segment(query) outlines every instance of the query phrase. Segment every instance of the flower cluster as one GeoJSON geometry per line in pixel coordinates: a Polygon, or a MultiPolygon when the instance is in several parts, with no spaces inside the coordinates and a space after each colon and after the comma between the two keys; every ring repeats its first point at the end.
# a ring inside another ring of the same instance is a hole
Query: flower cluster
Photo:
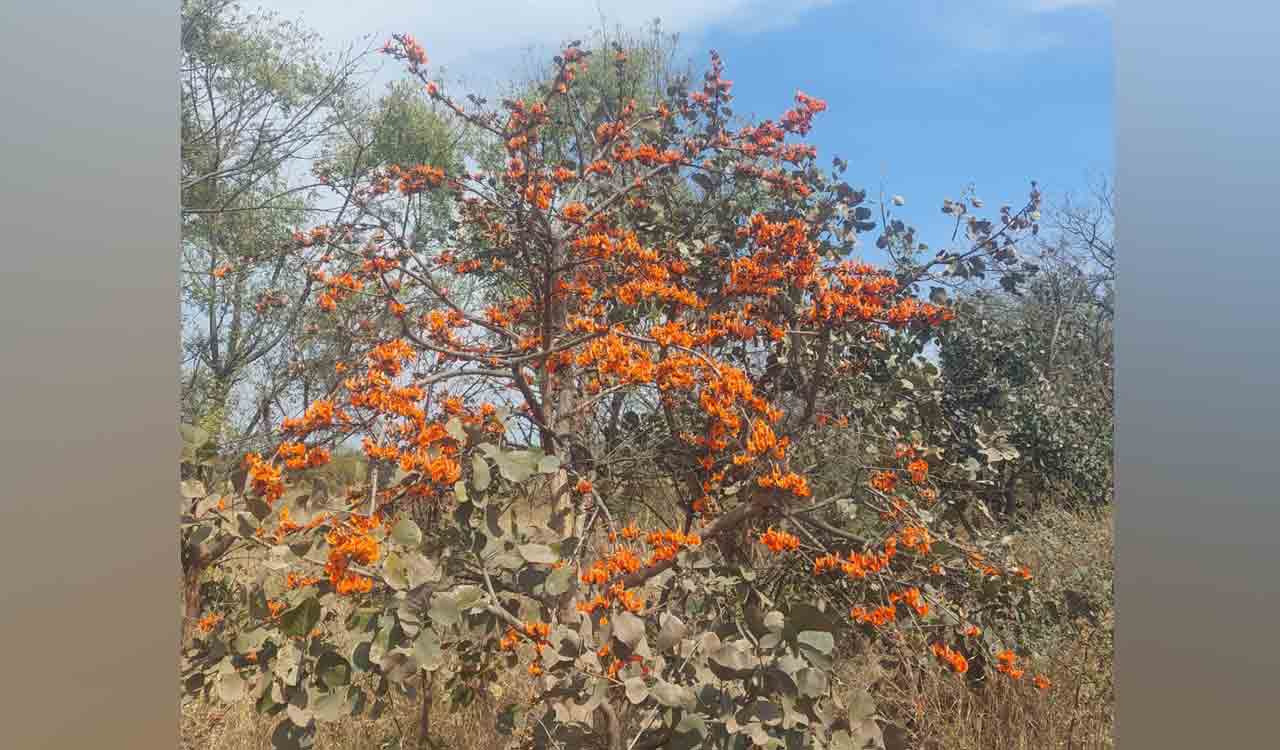
{"type": "Polygon", "coordinates": [[[945,664],[949,665],[954,672],[959,673],[965,673],[968,669],[968,661],[962,654],[941,643],[934,643],[931,648],[936,657],[945,664]]]}
{"type": "Polygon", "coordinates": [[[205,633],[211,632],[224,618],[223,614],[215,613],[209,613],[200,619],[197,623],[198,628],[205,633]]]}
{"type": "Polygon", "coordinates": [[[380,559],[381,550],[378,541],[369,534],[382,523],[378,516],[352,515],[349,519],[336,525],[325,537],[330,548],[325,571],[336,590],[340,594],[371,591],[372,579],[349,570],[352,564],[369,565],[380,559]]]}
{"type": "Polygon", "coordinates": [[[776,553],[787,551],[796,551],[799,547],[799,539],[793,535],[785,532],[780,532],[770,527],[759,538],[759,542],[772,551],[776,553]]]}
{"type": "Polygon", "coordinates": [[[1024,670],[1016,666],[1017,658],[1016,654],[1010,650],[1006,650],[997,654],[997,661],[996,670],[1001,673],[1005,674],[1014,680],[1019,679],[1025,674],[1024,670]]]}

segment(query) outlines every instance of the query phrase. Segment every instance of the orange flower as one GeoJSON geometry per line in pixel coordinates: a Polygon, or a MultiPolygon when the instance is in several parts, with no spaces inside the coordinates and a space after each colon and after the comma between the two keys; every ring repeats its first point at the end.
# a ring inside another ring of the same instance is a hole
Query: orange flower
{"type": "Polygon", "coordinates": [[[964,656],[943,644],[939,643],[935,643],[932,647],[933,652],[939,660],[949,665],[955,673],[965,673],[968,669],[968,662],[964,656]]]}
{"type": "Polygon", "coordinates": [[[891,603],[896,603],[902,601],[912,608],[918,615],[923,616],[929,611],[929,606],[923,600],[918,589],[913,587],[901,593],[890,593],[889,598],[891,603]]]}
{"type": "Polygon", "coordinates": [[[251,481],[253,490],[262,497],[269,505],[284,495],[284,487],[281,469],[270,464],[255,453],[248,453],[245,458],[245,464],[248,469],[248,477],[251,481]]]}
{"type": "Polygon", "coordinates": [[[931,552],[932,540],[927,528],[914,527],[907,527],[902,530],[902,544],[905,548],[913,550],[923,555],[931,552]]]}
{"type": "Polygon", "coordinates": [[[870,611],[861,606],[852,608],[851,613],[852,619],[861,624],[868,624],[874,627],[880,627],[896,619],[896,609],[892,606],[882,606],[870,611]]]}
{"type": "Polygon", "coordinates": [[[1051,681],[1043,675],[1036,675],[1033,680],[1035,687],[1042,691],[1047,691],[1051,686],[1051,681]]]}
{"type": "Polygon", "coordinates": [[[912,482],[916,484],[923,484],[927,479],[929,467],[927,462],[924,459],[918,458],[909,463],[907,468],[910,473],[912,482]]]}
{"type": "Polygon", "coordinates": [[[287,574],[285,585],[287,589],[291,589],[303,588],[318,583],[319,579],[314,577],[301,576],[293,572],[287,574]]]}
{"type": "Polygon", "coordinates": [[[1013,679],[1020,679],[1024,674],[1024,670],[1016,667],[1017,657],[1011,650],[1006,650],[997,654],[998,663],[996,666],[996,670],[1007,675],[1013,679]]]}
{"type": "Polygon", "coordinates": [[[887,494],[892,492],[896,486],[897,482],[897,475],[891,471],[882,471],[872,475],[870,482],[871,487],[883,493],[887,494]]]}
{"type": "Polygon", "coordinates": [[[776,531],[771,526],[767,531],[762,534],[759,539],[760,543],[776,553],[787,551],[793,551],[799,548],[799,541],[797,537],[788,533],[776,531]]]}
{"type": "Polygon", "coordinates": [[[840,566],[841,562],[839,557],[833,554],[829,554],[817,558],[814,563],[814,575],[820,575],[828,571],[833,570],[840,566]]]}
{"type": "Polygon", "coordinates": [[[372,581],[366,577],[352,572],[348,569],[352,562],[367,566],[380,558],[380,545],[367,533],[378,526],[380,520],[377,516],[371,517],[353,516],[344,523],[340,524],[325,536],[330,548],[325,570],[338,593],[369,592],[372,588],[372,581]]]}
{"type": "Polygon", "coordinates": [[[215,613],[210,613],[201,618],[198,622],[197,625],[201,631],[207,633],[212,631],[223,619],[223,615],[215,613]]]}
{"type": "Polygon", "coordinates": [[[591,482],[584,478],[578,481],[574,489],[580,494],[587,494],[591,492],[593,488],[593,486],[591,482]]]}

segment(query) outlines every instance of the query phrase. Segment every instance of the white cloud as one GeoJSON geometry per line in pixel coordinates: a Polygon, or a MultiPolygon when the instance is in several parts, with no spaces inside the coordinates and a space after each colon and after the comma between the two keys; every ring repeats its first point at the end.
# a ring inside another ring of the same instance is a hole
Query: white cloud
{"type": "Polygon", "coordinates": [[[833,0],[790,0],[782,13],[776,0],[647,0],[641,3],[627,0],[539,0],[535,2],[515,2],[511,0],[430,0],[409,3],[393,0],[259,0],[264,6],[291,18],[299,18],[333,44],[344,44],[366,36],[380,42],[395,31],[413,34],[424,46],[433,62],[446,65],[483,58],[487,54],[565,42],[565,34],[581,34],[600,25],[602,17],[609,26],[620,25],[633,29],[660,17],[663,29],[694,37],[716,25],[739,31],[758,31],[791,21],[807,10],[832,4],[833,0]]]}
{"type": "MultiPolygon", "coordinates": [[[[924,45],[934,44],[959,53],[1022,55],[1070,43],[1056,24],[1060,11],[1093,9],[1104,13],[1115,0],[974,0],[940,3],[935,0],[899,0],[891,6],[876,6],[863,0],[558,0],[412,0],[243,0],[246,7],[256,2],[316,29],[330,46],[339,48],[358,41],[379,45],[395,32],[411,33],[424,45],[434,69],[444,68],[452,80],[464,72],[463,86],[471,90],[492,91],[491,86],[532,61],[540,62],[572,38],[583,38],[602,24],[636,30],[660,18],[663,30],[680,34],[686,52],[697,66],[705,62],[705,37],[709,31],[749,34],[776,29],[801,20],[806,13],[838,3],[856,3],[870,14],[900,14],[924,45]]],[[[398,67],[385,60],[381,79],[397,76],[398,67]]]]}
{"type": "Polygon", "coordinates": [[[1068,46],[1081,40],[1076,29],[1060,24],[1059,12],[1071,10],[1107,13],[1115,0],[979,0],[975,2],[948,4],[920,13],[920,29],[934,35],[946,45],[958,51],[985,54],[1022,55],[1068,46]]]}

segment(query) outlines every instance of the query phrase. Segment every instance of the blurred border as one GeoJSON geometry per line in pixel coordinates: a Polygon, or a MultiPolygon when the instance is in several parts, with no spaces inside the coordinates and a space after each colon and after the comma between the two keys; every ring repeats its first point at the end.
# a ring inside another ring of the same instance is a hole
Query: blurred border
{"type": "Polygon", "coordinates": [[[3,250],[0,283],[0,491],[0,641],[5,645],[0,683],[1,746],[8,748],[169,748],[177,746],[178,577],[175,526],[176,429],[178,180],[178,3],[170,1],[91,2],[6,2],[0,23],[0,108],[4,113],[0,142],[0,210],[3,250]]]}
{"type": "Polygon", "coordinates": [[[1120,748],[1276,746],[1274,723],[1280,655],[1273,642],[1280,615],[1280,482],[1280,439],[1280,331],[1276,287],[1280,272],[1274,225],[1280,193],[1280,43],[1280,5],[1235,0],[1205,4],[1126,0],[1116,8],[1118,237],[1121,245],[1117,331],[1117,737],[1120,748]]]}

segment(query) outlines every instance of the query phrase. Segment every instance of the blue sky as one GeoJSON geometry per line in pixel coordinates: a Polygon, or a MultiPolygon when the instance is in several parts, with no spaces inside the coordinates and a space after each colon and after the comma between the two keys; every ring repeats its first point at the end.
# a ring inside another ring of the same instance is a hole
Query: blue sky
{"type": "MultiPolygon", "coordinates": [[[[793,0],[784,4],[750,0],[651,0],[641,3],[612,0],[550,0],[522,3],[509,0],[427,1],[276,0],[262,4],[316,28],[335,48],[365,38],[380,41],[396,30],[411,33],[425,46],[433,64],[483,90],[523,64],[530,54],[551,55],[563,41],[586,34],[603,17],[610,25],[639,26],[659,16],[666,30],[680,32],[684,54],[700,66],[714,47],[726,60],[726,77],[735,81],[738,111],[772,118],[787,108],[797,88],[829,102],[810,137],[825,164],[836,154],[850,162],[847,181],[876,195],[883,180],[887,194],[902,194],[907,201],[897,216],[921,229],[921,239],[938,249],[948,245],[951,225],[939,211],[943,198],[956,197],[971,182],[992,211],[1005,202],[1020,208],[1034,178],[1049,197],[1086,189],[1089,173],[1109,172],[1113,165],[1112,94],[1113,62],[1109,0],[903,0],[793,0]]],[[[391,79],[398,71],[386,65],[378,78],[391,79]]]]}

